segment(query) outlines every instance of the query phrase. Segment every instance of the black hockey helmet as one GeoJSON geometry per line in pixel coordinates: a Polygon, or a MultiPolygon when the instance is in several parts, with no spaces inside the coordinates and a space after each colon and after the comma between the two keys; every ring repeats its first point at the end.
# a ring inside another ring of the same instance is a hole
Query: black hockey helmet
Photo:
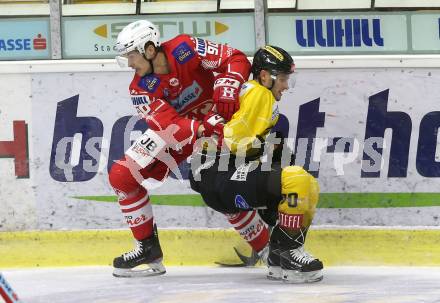
{"type": "Polygon", "coordinates": [[[291,56],[283,49],[279,47],[268,45],[261,47],[254,55],[251,70],[255,80],[258,77],[261,70],[266,70],[275,76],[279,74],[290,74],[294,72],[294,62],[291,56]]]}

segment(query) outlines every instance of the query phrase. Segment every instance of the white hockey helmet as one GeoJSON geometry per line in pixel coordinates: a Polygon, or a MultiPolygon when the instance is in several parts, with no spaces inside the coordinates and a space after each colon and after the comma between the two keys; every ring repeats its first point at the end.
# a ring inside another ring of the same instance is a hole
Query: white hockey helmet
{"type": "Polygon", "coordinates": [[[116,45],[116,49],[120,56],[128,53],[134,50],[140,51],[138,52],[144,55],[145,51],[145,44],[148,42],[152,42],[156,47],[160,46],[159,36],[159,31],[157,27],[151,22],[146,20],[139,20],[129,24],[125,27],[122,30],[118,35],[116,45]]]}

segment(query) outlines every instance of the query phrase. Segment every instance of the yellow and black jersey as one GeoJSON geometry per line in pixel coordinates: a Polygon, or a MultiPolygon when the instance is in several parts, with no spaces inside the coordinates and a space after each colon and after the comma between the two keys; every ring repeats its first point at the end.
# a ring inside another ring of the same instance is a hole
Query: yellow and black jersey
{"type": "Polygon", "coordinates": [[[259,152],[258,144],[265,139],[271,129],[276,123],[279,116],[278,105],[271,91],[254,80],[247,82],[242,86],[239,99],[240,107],[238,111],[233,115],[231,119],[224,127],[224,141],[233,154],[240,155],[252,156],[259,152]]]}

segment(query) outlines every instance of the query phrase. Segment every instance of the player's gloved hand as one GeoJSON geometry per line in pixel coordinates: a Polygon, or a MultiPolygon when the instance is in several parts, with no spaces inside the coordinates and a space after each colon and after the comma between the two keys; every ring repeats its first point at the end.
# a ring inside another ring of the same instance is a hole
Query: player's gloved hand
{"type": "Polygon", "coordinates": [[[234,113],[238,110],[239,106],[239,92],[242,81],[239,80],[239,78],[233,75],[226,75],[222,74],[217,76],[214,85],[213,98],[217,113],[223,117],[225,121],[229,121],[234,113]]]}
{"type": "Polygon", "coordinates": [[[204,137],[216,137],[218,138],[223,137],[223,131],[225,119],[221,116],[211,111],[204,117],[202,124],[204,128],[202,135],[204,137]]]}

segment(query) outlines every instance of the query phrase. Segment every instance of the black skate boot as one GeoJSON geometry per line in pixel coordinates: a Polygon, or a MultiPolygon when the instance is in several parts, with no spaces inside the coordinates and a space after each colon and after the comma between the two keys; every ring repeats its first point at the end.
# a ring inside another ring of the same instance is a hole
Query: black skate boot
{"type": "Polygon", "coordinates": [[[323,265],[320,260],[315,258],[304,250],[304,245],[308,229],[301,229],[294,235],[289,233],[281,227],[277,226],[274,231],[278,237],[281,273],[282,280],[287,283],[310,283],[319,281],[323,279],[322,268],[323,270],[323,265]]]}
{"type": "Polygon", "coordinates": [[[158,275],[164,274],[166,271],[162,263],[163,255],[160,245],[157,233],[156,225],[154,225],[154,231],[151,237],[140,241],[136,240],[134,250],[123,254],[113,260],[114,271],[113,272],[113,276],[118,277],[140,277],[158,275]],[[150,268],[139,269],[135,270],[135,268],[144,264],[150,268]]]}
{"type": "Polygon", "coordinates": [[[275,227],[272,231],[272,232],[269,244],[269,251],[267,259],[267,263],[268,269],[267,278],[271,280],[280,280],[282,277],[282,272],[280,264],[280,251],[278,239],[277,234],[277,227],[275,227]]]}
{"type": "Polygon", "coordinates": [[[304,246],[302,244],[301,246],[293,249],[281,249],[280,254],[281,260],[282,278],[284,282],[289,283],[308,283],[321,281],[323,278],[322,270],[323,268],[323,263],[319,259],[315,258],[304,250],[304,246]]]}

